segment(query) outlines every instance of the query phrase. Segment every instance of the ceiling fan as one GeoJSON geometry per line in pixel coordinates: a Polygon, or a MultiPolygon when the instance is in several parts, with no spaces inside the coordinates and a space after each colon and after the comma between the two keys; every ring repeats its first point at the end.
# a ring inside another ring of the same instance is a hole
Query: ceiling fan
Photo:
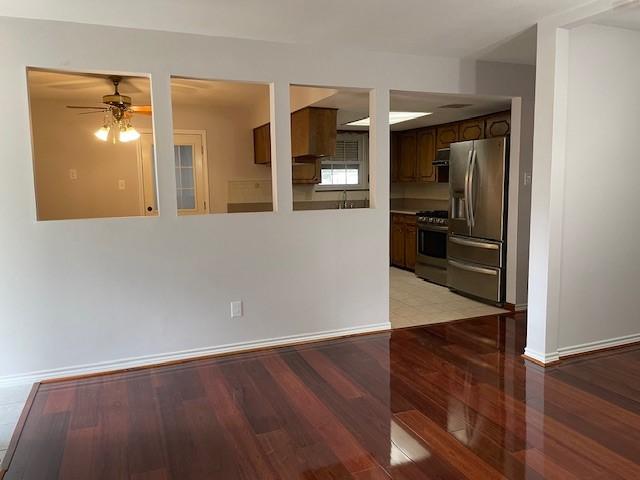
{"type": "Polygon", "coordinates": [[[114,87],[114,93],[102,96],[102,103],[106,106],[87,106],[67,105],[66,108],[87,110],[79,114],[104,113],[104,125],[93,134],[101,141],[107,141],[111,132],[113,132],[112,138],[114,144],[116,141],[116,131],[118,140],[124,143],[138,139],[141,135],[131,124],[131,119],[134,113],[138,114],[151,115],[152,112],[151,105],[132,105],[132,101],[131,97],[121,94],[118,89],[119,86],[122,81],[122,77],[116,76],[112,76],[110,79],[114,87]]]}

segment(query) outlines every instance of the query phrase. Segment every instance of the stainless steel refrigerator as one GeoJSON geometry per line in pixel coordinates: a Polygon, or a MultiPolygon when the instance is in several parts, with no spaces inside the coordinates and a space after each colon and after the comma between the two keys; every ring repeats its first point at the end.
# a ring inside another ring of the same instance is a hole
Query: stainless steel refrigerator
{"type": "Polygon", "coordinates": [[[450,148],[449,171],[450,205],[449,212],[447,257],[448,265],[448,287],[454,290],[497,303],[504,303],[506,231],[506,191],[508,138],[494,138],[490,139],[453,143],[450,148]]]}

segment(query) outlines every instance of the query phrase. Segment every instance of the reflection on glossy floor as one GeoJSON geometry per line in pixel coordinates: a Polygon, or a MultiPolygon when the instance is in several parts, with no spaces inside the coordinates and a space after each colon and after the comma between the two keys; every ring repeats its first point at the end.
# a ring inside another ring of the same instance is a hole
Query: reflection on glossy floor
{"type": "Polygon", "coordinates": [[[640,348],[636,347],[574,360],[546,370],[521,360],[526,320],[522,315],[490,317],[382,333],[262,352],[244,354],[122,374],[40,386],[5,480],[82,479],[389,479],[533,479],[640,478],[640,348]]]}
{"type": "Polygon", "coordinates": [[[397,328],[446,322],[454,320],[504,313],[508,311],[475,301],[452,292],[447,288],[428,282],[416,277],[414,273],[396,268],[390,267],[390,320],[393,328],[397,328]]]}

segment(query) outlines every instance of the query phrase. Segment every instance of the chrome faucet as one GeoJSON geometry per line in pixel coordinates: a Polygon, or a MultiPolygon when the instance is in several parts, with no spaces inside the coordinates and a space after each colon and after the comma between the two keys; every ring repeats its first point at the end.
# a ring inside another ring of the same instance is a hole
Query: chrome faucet
{"type": "Polygon", "coordinates": [[[339,209],[346,209],[347,207],[347,193],[346,189],[344,189],[342,195],[342,200],[339,204],[339,209]]]}

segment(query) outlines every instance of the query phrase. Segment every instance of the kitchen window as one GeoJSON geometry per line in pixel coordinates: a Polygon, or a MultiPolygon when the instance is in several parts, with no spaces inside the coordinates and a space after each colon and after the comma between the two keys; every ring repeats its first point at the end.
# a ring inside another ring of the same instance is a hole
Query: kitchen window
{"type": "Polygon", "coordinates": [[[317,185],[316,190],[356,190],[368,188],[368,135],[364,133],[350,133],[342,132],[337,135],[335,155],[323,159],[321,163],[321,183],[317,185]]]}

